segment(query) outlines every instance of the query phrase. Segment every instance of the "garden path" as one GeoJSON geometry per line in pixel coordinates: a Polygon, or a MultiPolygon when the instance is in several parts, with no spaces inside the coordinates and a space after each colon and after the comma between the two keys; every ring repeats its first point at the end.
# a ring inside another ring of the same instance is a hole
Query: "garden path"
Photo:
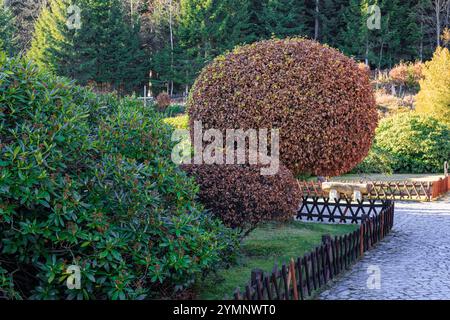
{"type": "Polygon", "coordinates": [[[450,299],[450,193],[443,198],[434,202],[396,202],[394,227],[390,235],[374,248],[366,253],[362,259],[340,278],[331,284],[329,288],[320,294],[319,299],[324,300],[385,300],[422,299],[429,300],[450,299]],[[379,287],[377,288],[376,273],[380,275],[379,287]]]}

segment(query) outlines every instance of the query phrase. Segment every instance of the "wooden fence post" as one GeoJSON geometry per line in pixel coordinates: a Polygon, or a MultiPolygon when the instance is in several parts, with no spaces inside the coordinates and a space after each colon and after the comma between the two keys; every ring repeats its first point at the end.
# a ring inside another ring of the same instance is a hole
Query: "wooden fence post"
{"type": "Polygon", "coordinates": [[[291,259],[290,264],[290,273],[292,281],[293,287],[294,300],[299,300],[298,292],[297,287],[296,272],[294,259],[291,259]]]}
{"type": "Polygon", "coordinates": [[[362,223],[360,227],[360,256],[363,256],[364,252],[364,231],[365,223],[362,223]]]}
{"type": "Polygon", "coordinates": [[[258,279],[261,279],[264,271],[262,269],[256,268],[251,271],[251,285],[256,285],[258,279]]]}
{"type": "Polygon", "coordinates": [[[302,301],[303,299],[304,301],[305,292],[304,288],[303,273],[302,258],[298,257],[297,260],[297,267],[299,275],[300,297],[302,301]]]}

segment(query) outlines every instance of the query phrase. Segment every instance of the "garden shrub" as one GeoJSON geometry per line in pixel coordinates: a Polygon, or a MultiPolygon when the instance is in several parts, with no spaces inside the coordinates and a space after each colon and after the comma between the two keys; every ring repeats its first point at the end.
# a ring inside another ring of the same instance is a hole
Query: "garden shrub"
{"type": "Polygon", "coordinates": [[[191,126],[194,121],[202,121],[205,129],[242,129],[275,128],[280,129],[280,145],[281,161],[296,174],[312,174],[324,176],[334,176],[350,171],[368,154],[378,119],[375,100],[367,71],[359,68],[357,63],[336,50],[322,45],[314,41],[297,38],[280,40],[276,39],[263,41],[237,48],[231,53],[218,57],[203,70],[194,85],[188,103],[191,126]]]}
{"type": "Polygon", "coordinates": [[[168,106],[165,110],[165,115],[170,117],[174,117],[183,114],[185,111],[185,107],[182,105],[175,104],[168,106]]]}
{"type": "Polygon", "coordinates": [[[277,220],[281,221],[292,219],[297,212],[301,199],[300,189],[291,171],[282,165],[276,175],[265,176],[260,173],[261,165],[216,165],[184,165],[183,169],[195,177],[196,181],[200,185],[199,199],[215,216],[220,217],[224,224],[239,231],[241,235],[245,236],[261,222],[277,220]]]}
{"type": "Polygon", "coordinates": [[[438,47],[431,61],[425,63],[425,66],[423,70],[424,78],[420,83],[420,90],[417,96],[417,105],[416,109],[419,113],[431,115],[450,126],[450,49],[438,47]]]}
{"type": "Polygon", "coordinates": [[[190,284],[198,273],[206,271],[226,257],[236,242],[232,232],[195,202],[198,186],[170,160],[172,128],[164,124],[153,109],[142,110],[138,102],[131,100],[118,100],[111,96],[98,96],[62,78],[55,78],[39,70],[30,63],[17,59],[8,59],[2,54],[0,60],[0,297],[32,299],[133,299],[156,298],[173,295],[176,289],[184,288],[190,284]],[[81,289],[68,290],[65,282],[68,276],[67,268],[70,264],[81,267],[82,283],[81,289]]]}
{"type": "Polygon", "coordinates": [[[156,99],[157,106],[160,111],[165,111],[167,107],[169,107],[171,103],[171,99],[169,95],[167,93],[163,92],[159,94],[156,99]]]}
{"type": "Polygon", "coordinates": [[[189,119],[188,115],[182,115],[174,117],[164,119],[164,122],[172,126],[177,129],[188,129],[189,127],[189,119]]]}
{"type": "Polygon", "coordinates": [[[443,123],[429,116],[419,115],[412,113],[403,113],[382,120],[377,130],[373,150],[379,150],[381,153],[389,155],[391,164],[392,171],[396,173],[437,173],[442,171],[444,161],[449,160],[450,150],[450,129],[443,123]]]}
{"type": "Polygon", "coordinates": [[[419,82],[423,77],[423,65],[421,62],[411,63],[406,63],[402,62],[390,70],[389,75],[390,79],[395,83],[399,85],[403,85],[410,88],[414,88],[418,86],[419,82]]]}
{"type": "Polygon", "coordinates": [[[393,159],[389,153],[384,150],[380,149],[377,145],[374,144],[369,152],[368,156],[359,164],[352,170],[352,173],[361,174],[372,174],[379,173],[389,175],[394,173],[392,167],[393,163],[393,159]]]}

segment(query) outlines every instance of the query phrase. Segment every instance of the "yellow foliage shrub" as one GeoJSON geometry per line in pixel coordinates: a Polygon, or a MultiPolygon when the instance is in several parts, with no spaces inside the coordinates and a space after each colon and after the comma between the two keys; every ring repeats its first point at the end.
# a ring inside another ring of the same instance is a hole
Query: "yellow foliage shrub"
{"type": "Polygon", "coordinates": [[[420,81],[420,85],[421,89],[417,97],[416,111],[423,114],[429,114],[449,125],[450,125],[450,51],[446,48],[439,47],[434,54],[433,59],[425,64],[423,69],[424,79],[420,81]]]}

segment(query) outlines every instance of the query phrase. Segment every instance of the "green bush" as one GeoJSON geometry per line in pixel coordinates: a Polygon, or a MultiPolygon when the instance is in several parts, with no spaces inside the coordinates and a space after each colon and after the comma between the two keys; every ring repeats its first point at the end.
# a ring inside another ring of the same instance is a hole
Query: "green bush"
{"type": "Polygon", "coordinates": [[[164,124],[158,113],[151,109],[143,110],[132,100],[117,100],[110,96],[98,96],[64,79],[53,77],[38,70],[30,63],[16,59],[7,59],[2,53],[0,62],[0,298],[65,299],[139,299],[169,296],[192,283],[198,273],[206,271],[226,257],[236,243],[234,234],[205,212],[195,201],[198,188],[177,166],[170,161],[172,128],[164,124]],[[68,265],[77,265],[81,268],[82,285],[80,290],[69,290],[66,285],[68,265]]]}
{"type": "Polygon", "coordinates": [[[450,130],[448,126],[429,116],[423,116],[412,113],[403,113],[382,120],[376,132],[375,143],[372,149],[372,158],[368,157],[363,164],[367,167],[366,172],[371,173],[370,166],[370,162],[374,166],[390,167],[394,173],[438,173],[443,171],[443,162],[449,160],[450,150],[450,130]]]}
{"type": "Polygon", "coordinates": [[[351,173],[358,174],[365,173],[369,174],[380,173],[389,175],[393,174],[393,170],[392,165],[393,159],[388,152],[379,148],[377,145],[373,145],[367,157],[359,164],[353,169],[351,173]]]}
{"type": "Polygon", "coordinates": [[[185,107],[181,105],[176,104],[172,104],[166,108],[165,112],[164,112],[166,116],[173,117],[178,116],[184,113],[185,111],[185,107]]]}

